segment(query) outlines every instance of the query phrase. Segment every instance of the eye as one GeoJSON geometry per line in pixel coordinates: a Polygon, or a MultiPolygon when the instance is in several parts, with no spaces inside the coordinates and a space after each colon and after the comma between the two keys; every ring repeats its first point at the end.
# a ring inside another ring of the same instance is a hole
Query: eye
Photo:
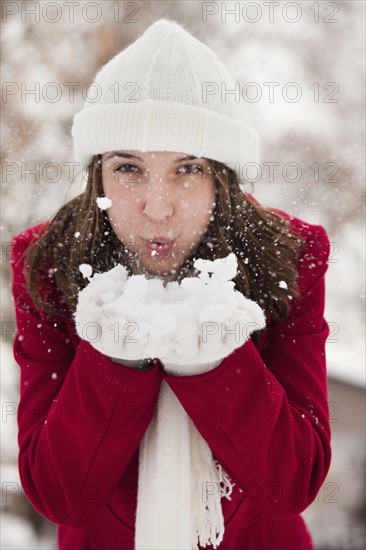
{"type": "Polygon", "coordinates": [[[140,170],[135,165],[127,163],[128,164],[124,164],[116,166],[114,169],[115,172],[134,172],[140,170]],[[131,167],[134,170],[130,170],[131,167]]]}
{"type": "Polygon", "coordinates": [[[126,163],[117,165],[112,169],[113,173],[114,181],[119,184],[125,186],[131,187],[137,184],[140,184],[143,180],[143,176],[139,167],[133,164],[129,163],[126,163]]]}
{"type": "Polygon", "coordinates": [[[198,164],[194,165],[193,164],[191,165],[187,165],[181,166],[178,170],[184,169],[182,170],[184,171],[180,173],[189,174],[193,174],[202,173],[202,167],[199,165],[198,164]],[[189,168],[188,169],[188,170],[185,169],[189,168]]]}

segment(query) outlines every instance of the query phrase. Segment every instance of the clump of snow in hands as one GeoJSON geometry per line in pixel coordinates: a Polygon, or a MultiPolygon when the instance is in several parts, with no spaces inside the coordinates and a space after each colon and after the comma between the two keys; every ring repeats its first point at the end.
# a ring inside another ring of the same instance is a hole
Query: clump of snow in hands
{"type": "Polygon", "coordinates": [[[94,275],[87,286],[79,293],[77,309],[75,313],[76,327],[79,336],[90,341],[95,348],[107,355],[124,359],[162,358],[167,356],[171,359],[183,357],[188,361],[196,360],[202,362],[223,358],[244,343],[253,331],[265,327],[264,313],[257,303],[244,297],[240,292],[234,290],[233,279],[237,272],[237,258],[232,252],[227,257],[213,261],[199,259],[193,264],[200,272],[199,277],[186,277],[180,284],[175,281],[166,283],[160,278],[147,278],[143,275],[133,275],[129,277],[125,268],[120,264],[107,272],[94,275]]]}

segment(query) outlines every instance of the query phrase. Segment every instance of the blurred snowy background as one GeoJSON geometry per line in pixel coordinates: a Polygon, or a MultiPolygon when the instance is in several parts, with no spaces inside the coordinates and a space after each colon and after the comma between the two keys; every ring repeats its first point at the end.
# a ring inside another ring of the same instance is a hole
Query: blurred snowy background
{"type": "Polygon", "coordinates": [[[365,1],[232,2],[158,1],[141,2],[2,2],[2,145],[1,149],[2,179],[1,203],[2,233],[1,291],[2,305],[1,390],[2,410],[1,487],[1,549],[55,549],[55,526],[34,511],[21,491],[17,469],[16,412],[18,397],[18,368],[13,362],[11,345],[15,329],[10,284],[9,245],[12,235],[51,216],[64,202],[82,191],[83,183],[72,171],[72,144],[70,131],[73,115],[83,106],[83,95],[99,67],[134,40],[154,21],[162,17],[175,19],[216,52],[231,72],[247,105],[248,124],[256,127],[262,138],[261,170],[249,172],[248,190],[265,205],[279,207],[311,223],[324,225],[332,245],[327,281],[326,317],[331,328],[327,346],[330,404],[333,434],[333,460],[330,472],[316,500],[304,513],[318,550],[352,550],[366,547],[363,518],[365,511],[364,475],[365,457],[364,267],[365,117],[365,1]]]}

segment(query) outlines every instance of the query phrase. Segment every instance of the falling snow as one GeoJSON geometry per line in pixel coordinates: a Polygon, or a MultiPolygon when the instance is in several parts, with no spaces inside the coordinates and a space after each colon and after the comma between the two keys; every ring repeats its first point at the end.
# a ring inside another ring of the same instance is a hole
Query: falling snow
{"type": "Polygon", "coordinates": [[[79,269],[82,274],[84,278],[90,278],[92,274],[92,266],[91,266],[88,264],[84,263],[79,265],[79,269]]]}
{"type": "Polygon", "coordinates": [[[98,206],[101,210],[105,210],[111,207],[112,203],[111,199],[107,197],[97,197],[96,201],[98,206]]]}
{"type": "MultiPolygon", "coordinates": [[[[320,24],[311,24],[310,10],[297,24],[281,23],[276,15],[274,24],[267,23],[267,42],[263,41],[261,32],[251,37],[256,55],[251,55],[245,42],[238,41],[228,57],[230,65],[238,68],[238,80],[243,80],[245,71],[259,82],[272,79],[273,67],[280,66],[282,83],[292,80],[295,66],[308,82],[320,82],[322,92],[319,103],[304,107],[302,100],[295,104],[276,100],[272,105],[263,99],[250,105],[248,112],[253,121],[266,120],[261,129],[268,150],[276,153],[276,161],[284,159],[279,172],[288,159],[295,160],[314,178],[308,167],[317,159],[323,169],[321,184],[315,185],[310,176],[308,186],[282,182],[269,185],[257,185],[256,196],[266,203],[289,209],[292,213],[315,223],[323,223],[330,231],[330,239],[340,247],[341,256],[335,250],[327,277],[328,295],[328,319],[337,324],[341,310],[342,337],[336,345],[328,343],[328,373],[364,386],[363,352],[363,311],[364,307],[361,276],[357,285],[358,266],[363,262],[363,234],[362,210],[357,199],[363,188],[363,126],[359,111],[359,90],[358,79],[362,77],[361,57],[350,64],[347,55],[334,55],[334,45],[349,42],[351,51],[358,51],[357,37],[363,35],[357,27],[363,25],[364,17],[358,15],[362,2],[345,2],[337,15],[320,7],[320,24]],[[344,180],[343,201],[333,200],[338,190],[324,180],[332,174],[324,169],[329,159],[348,169],[341,175],[344,180]],[[337,109],[337,104],[323,103],[329,91],[322,88],[325,82],[338,82],[342,91],[343,109],[337,109]],[[345,113],[352,133],[338,131],[345,113]],[[294,129],[308,141],[287,139],[294,129]],[[308,62],[321,47],[322,54],[315,64],[308,62]],[[339,17],[339,23],[322,25],[327,18],[339,17]],[[351,223],[345,223],[349,211],[353,212],[351,223]],[[289,32],[289,28],[297,29],[304,24],[301,32],[289,32]],[[308,128],[316,128],[316,134],[308,133],[308,128]],[[306,186],[308,195],[302,193],[306,186]]],[[[92,25],[75,25],[65,34],[63,23],[33,24],[31,15],[26,24],[17,16],[7,20],[4,47],[10,50],[4,68],[10,81],[26,82],[30,66],[25,55],[19,55],[26,31],[33,52],[37,54],[36,64],[45,81],[52,82],[69,70],[70,55],[59,56],[57,63],[48,63],[48,49],[42,46],[54,38],[67,54],[70,47],[83,62],[80,66],[85,80],[96,70],[95,62],[98,58],[85,37],[99,25],[105,25],[104,19],[92,25]]],[[[60,162],[70,160],[70,140],[65,139],[64,129],[77,105],[64,100],[48,117],[50,104],[43,100],[34,104],[30,93],[26,105],[15,103],[20,94],[13,94],[14,102],[8,101],[8,118],[4,119],[7,136],[4,158],[32,158],[37,151],[41,153],[37,160],[44,162],[58,156],[60,162]],[[28,123],[21,129],[24,120],[31,120],[32,126],[41,123],[42,132],[30,132],[28,123]]],[[[331,549],[348,548],[364,547],[364,538],[346,518],[344,511],[348,501],[354,508],[363,471],[349,466],[357,456],[362,456],[363,448],[342,440],[333,455],[339,469],[347,473],[347,482],[341,484],[342,496],[339,504],[323,504],[323,509],[334,508],[336,520],[327,524],[328,510],[323,515],[319,509],[324,499],[324,486],[318,503],[314,504],[312,529],[318,540],[317,546],[331,549]]],[[[65,199],[60,182],[57,186],[38,181],[28,173],[26,185],[17,170],[9,184],[5,182],[4,190],[7,207],[4,211],[7,236],[43,219],[65,199]]],[[[2,535],[4,548],[53,548],[54,538],[42,533],[42,540],[24,519],[10,513],[10,507],[4,511],[2,535]]],[[[228,34],[240,27],[234,17],[229,17],[217,34],[218,49],[224,52],[228,34]],[[221,46],[219,33],[223,33],[221,46]]],[[[8,378],[6,388],[13,388],[12,380],[16,375],[12,358],[3,358],[3,372],[8,378]]],[[[12,447],[13,435],[8,434],[6,452],[12,447]]],[[[16,460],[17,447],[14,443],[12,461],[16,460]]],[[[16,480],[16,473],[3,479],[16,480]]],[[[329,479],[337,479],[338,469],[329,479]]],[[[16,391],[10,398],[15,401],[18,397],[16,391]]],[[[77,99],[81,107],[82,98],[80,93],[77,99]]],[[[46,326],[39,322],[37,329],[46,326]]]]}

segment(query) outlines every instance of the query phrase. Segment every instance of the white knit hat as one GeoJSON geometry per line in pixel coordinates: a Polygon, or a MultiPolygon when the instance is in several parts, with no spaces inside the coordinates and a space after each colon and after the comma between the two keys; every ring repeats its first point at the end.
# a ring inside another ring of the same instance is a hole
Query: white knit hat
{"type": "Polygon", "coordinates": [[[75,115],[72,128],[75,161],[83,167],[89,163],[94,154],[117,150],[160,151],[182,152],[219,161],[236,171],[239,181],[243,182],[243,166],[248,163],[259,163],[259,136],[256,130],[245,124],[244,100],[235,93],[235,82],[215,53],[188,32],[176,21],[161,19],[151,25],[138,39],[101,68],[89,90],[83,109],[75,115]]]}

